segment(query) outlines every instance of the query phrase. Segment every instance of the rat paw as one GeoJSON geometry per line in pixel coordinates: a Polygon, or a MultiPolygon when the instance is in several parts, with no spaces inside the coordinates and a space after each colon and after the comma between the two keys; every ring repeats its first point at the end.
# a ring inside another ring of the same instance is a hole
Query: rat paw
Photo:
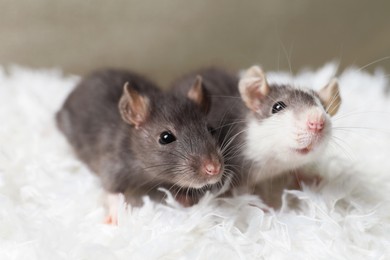
{"type": "Polygon", "coordinates": [[[118,225],[118,209],[120,201],[121,196],[118,192],[118,194],[114,194],[108,193],[106,199],[107,199],[108,215],[105,219],[104,222],[105,224],[112,225],[118,225]]]}
{"type": "Polygon", "coordinates": [[[104,224],[117,226],[118,224],[118,220],[117,216],[111,215],[109,215],[105,218],[104,223],[104,224]]]}

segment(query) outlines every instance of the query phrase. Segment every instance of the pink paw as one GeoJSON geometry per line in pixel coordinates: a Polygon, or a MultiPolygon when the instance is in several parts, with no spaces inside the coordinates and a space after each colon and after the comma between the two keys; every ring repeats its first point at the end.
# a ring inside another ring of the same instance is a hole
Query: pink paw
{"type": "Polygon", "coordinates": [[[105,219],[104,222],[105,224],[112,225],[118,225],[118,208],[120,199],[120,195],[118,194],[108,194],[107,197],[108,215],[105,219]]]}
{"type": "Polygon", "coordinates": [[[106,217],[104,221],[104,224],[110,225],[114,225],[117,226],[118,224],[118,220],[116,216],[114,216],[110,215],[106,217]]]}

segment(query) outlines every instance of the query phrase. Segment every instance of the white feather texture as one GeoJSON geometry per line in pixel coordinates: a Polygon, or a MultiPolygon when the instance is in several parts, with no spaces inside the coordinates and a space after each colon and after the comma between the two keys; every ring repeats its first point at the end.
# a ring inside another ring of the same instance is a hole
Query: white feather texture
{"type": "MultiPolygon", "coordinates": [[[[77,77],[64,76],[56,70],[32,70],[12,67],[8,72],[0,69],[0,259],[182,259],[390,259],[390,99],[383,94],[388,83],[385,73],[379,70],[371,74],[351,68],[342,73],[339,79],[343,103],[333,123],[336,142],[320,162],[324,181],[318,186],[305,186],[299,191],[286,191],[283,196],[284,203],[280,211],[269,210],[256,196],[246,195],[229,198],[214,198],[208,195],[197,205],[190,208],[182,208],[170,199],[168,205],[155,204],[146,198],[143,208],[131,208],[122,204],[119,209],[119,226],[104,225],[105,210],[103,206],[103,192],[98,181],[74,155],[70,147],[55,126],[53,115],[77,81],[77,77]],[[299,200],[300,209],[291,208],[289,203],[292,199],[299,200]],[[339,128],[344,126],[362,128],[339,128]]],[[[269,81],[290,82],[318,89],[325,85],[334,74],[336,68],[335,64],[329,64],[316,71],[305,71],[294,77],[286,73],[269,73],[269,81]]]]}

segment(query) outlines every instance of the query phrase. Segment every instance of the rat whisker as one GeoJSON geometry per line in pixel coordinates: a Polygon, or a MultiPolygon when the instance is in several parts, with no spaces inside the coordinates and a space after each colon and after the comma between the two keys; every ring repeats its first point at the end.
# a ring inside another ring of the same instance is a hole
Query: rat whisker
{"type": "Polygon", "coordinates": [[[371,135],[366,134],[361,132],[354,131],[351,129],[347,129],[337,128],[332,130],[337,131],[338,131],[350,133],[360,137],[362,137],[369,141],[369,142],[376,143],[380,140],[376,139],[371,135]]]}
{"type": "Polygon", "coordinates": [[[390,112],[380,111],[355,111],[357,112],[353,112],[342,114],[343,115],[333,117],[332,121],[336,121],[341,119],[344,118],[353,116],[357,115],[368,114],[377,114],[390,115],[390,112]]]}
{"type": "Polygon", "coordinates": [[[239,145],[233,146],[226,151],[224,155],[224,157],[228,160],[242,156],[243,150],[247,145],[246,142],[243,142],[243,143],[239,145]]]}
{"type": "Polygon", "coordinates": [[[236,120],[230,123],[227,123],[223,125],[222,125],[219,126],[213,129],[218,130],[220,129],[228,126],[233,125],[244,123],[247,121],[244,119],[241,120],[236,120]]]}
{"type": "Polygon", "coordinates": [[[328,105],[325,109],[326,113],[332,114],[333,113],[335,109],[337,109],[340,104],[341,104],[340,93],[338,90],[333,96],[331,99],[330,103],[328,105]],[[333,103],[338,102],[335,104],[333,103]]]}
{"type": "Polygon", "coordinates": [[[346,156],[350,161],[356,161],[355,157],[351,155],[352,154],[337,141],[336,140],[342,141],[341,140],[343,139],[337,138],[334,136],[332,136],[330,140],[332,142],[341,149],[341,150],[346,156]]]}
{"type": "Polygon", "coordinates": [[[235,135],[228,139],[226,143],[222,145],[222,154],[225,154],[226,150],[233,142],[238,136],[247,131],[246,129],[245,129],[241,131],[235,134],[235,135]]]}
{"type": "Polygon", "coordinates": [[[290,58],[292,57],[288,56],[291,55],[292,49],[292,47],[290,48],[290,55],[286,48],[282,41],[280,41],[280,43],[282,47],[282,49],[287,60],[290,72],[290,74],[293,74],[292,69],[291,60],[290,58]]]}
{"type": "Polygon", "coordinates": [[[383,129],[368,127],[352,126],[345,127],[341,126],[336,126],[338,127],[332,127],[332,129],[346,129],[363,130],[367,130],[374,131],[387,134],[390,134],[390,129],[383,129]]]}
{"type": "Polygon", "coordinates": [[[210,95],[210,97],[223,98],[230,98],[237,99],[241,99],[241,97],[235,96],[220,95],[210,95]]]}
{"type": "MultiPolygon", "coordinates": [[[[233,186],[237,186],[238,184],[238,179],[237,181],[238,176],[235,172],[229,169],[226,169],[226,172],[223,174],[226,174],[226,178],[230,178],[231,185],[233,186]]],[[[222,183],[221,182],[221,187],[223,187],[222,183]]]]}
{"type": "Polygon", "coordinates": [[[188,167],[184,164],[177,164],[169,163],[167,164],[162,164],[154,165],[142,168],[144,170],[155,168],[159,167],[170,166],[172,167],[177,166],[188,167]]]}
{"type": "Polygon", "coordinates": [[[376,63],[386,60],[390,59],[390,56],[387,56],[383,57],[379,59],[373,61],[359,68],[357,71],[361,71],[370,66],[376,63]]]}
{"type": "MultiPolygon", "coordinates": [[[[226,121],[226,117],[228,114],[228,112],[230,112],[233,106],[229,109],[226,109],[223,113],[217,125],[219,126],[223,123],[221,122],[224,122],[226,121]]],[[[218,133],[217,140],[220,140],[222,131],[224,129],[219,128],[218,131],[219,129],[218,133]]]]}
{"type": "Polygon", "coordinates": [[[230,134],[232,130],[233,125],[231,125],[228,130],[229,131],[225,134],[224,138],[221,143],[221,149],[223,154],[224,148],[226,146],[226,142],[230,142],[229,143],[233,141],[234,139],[233,140],[230,138],[230,134]]]}

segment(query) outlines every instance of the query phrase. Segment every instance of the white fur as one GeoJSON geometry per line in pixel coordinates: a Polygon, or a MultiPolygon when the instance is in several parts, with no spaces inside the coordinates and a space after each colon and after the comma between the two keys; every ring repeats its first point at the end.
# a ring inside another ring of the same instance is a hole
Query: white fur
{"type": "Polygon", "coordinates": [[[267,178],[276,176],[286,171],[298,168],[310,163],[316,162],[321,156],[331,136],[331,122],[330,117],[326,114],[324,109],[316,97],[316,106],[307,107],[300,111],[295,111],[287,105],[285,109],[269,117],[262,120],[257,119],[252,113],[247,117],[247,131],[244,132],[246,144],[243,151],[245,156],[252,165],[251,172],[252,181],[259,182],[267,178]],[[323,117],[325,121],[325,128],[318,134],[314,134],[308,130],[307,121],[312,118],[323,117]],[[305,148],[309,146],[313,148],[308,154],[300,154],[295,150],[305,148]]]}
{"type": "MultiPolygon", "coordinates": [[[[345,143],[345,147],[353,159],[337,147],[322,158],[322,174],[327,176],[320,187],[303,187],[303,191],[289,191],[284,194],[284,203],[280,212],[266,211],[259,198],[248,195],[216,199],[208,195],[196,206],[183,209],[170,198],[168,206],[154,203],[147,200],[142,208],[126,208],[122,203],[119,207],[119,226],[109,226],[102,224],[106,214],[103,204],[104,196],[98,181],[73,154],[70,147],[54,125],[53,115],[78,79],[74,77],[65,77],[57,71],[49,71],[14,68],[8,73],[0,69],[0,259],[191,259],[390,259],[390,207],[388,194],[390,189],[390,135],[383,132],[354,129],[354,133],[340,131],[336,133],[345,143]],[[300,210],[291,209],[287,202],[295,197],[300,203],[300,210]]],[[[388,83],[384,73],[380,71],[370,74],[352,69],[347,70],[339,77],[343,100],[339,115],[355,111],[378,111],[365,114],[357,114],[335,121],[335,126],[364,126],[389,131],[389,99],[383,96],[383,90],[388,83]]],[[[297,83],[315,88],[324,86],[333,74],[335,66],[330,64],[316,71],[306,71],[294,78],[287,74],[272,74],[275,80],[289,79],[297,83]]]]}

